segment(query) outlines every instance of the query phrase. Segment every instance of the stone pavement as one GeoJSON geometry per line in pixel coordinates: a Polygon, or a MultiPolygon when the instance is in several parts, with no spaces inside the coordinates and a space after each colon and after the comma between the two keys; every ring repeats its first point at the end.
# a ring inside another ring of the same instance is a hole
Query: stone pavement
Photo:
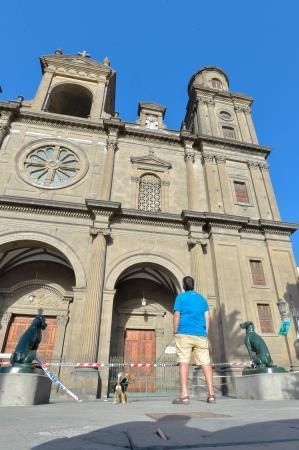
{"type": "Polygon", "coordinates": [[[299,400],[267,401],[241,400],[220,398],[214,406],[194,399],[190,405],[172,405],[170,398],[130,398],[130,405],[114,405],[109,401],[98,400],[79,403],[66,400],[46,405],[26,407],[12,407],[0,408],[1,449],[10,450],[95,450],[151,449],[155,450],[164,449],[181,449],[252,450],[268,449],[275,450],[299,450],[299,400]],[[166,438],[162,439],[156,432],[160,429],[166,438]]]}

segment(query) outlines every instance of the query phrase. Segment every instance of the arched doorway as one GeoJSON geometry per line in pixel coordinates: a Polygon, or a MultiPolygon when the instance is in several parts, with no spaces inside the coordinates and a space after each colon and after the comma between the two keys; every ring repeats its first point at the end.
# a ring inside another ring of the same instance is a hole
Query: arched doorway
{"type": "Polygon", "coordinates": [[[43,334],[43,338],[38,353],[43,361],[60,361],[62,357],[66,329],[68,322],[70,304],[73,296],[72,289],[76,284],[75,275],[72,267],[66,256],[56,248],[48,244],[35,241],[22,240],[4,244],[0,248],[0,351],[4,353],[12,353],[20,337],[30,324],[36,314],[41,313],[45,315],[48,326],[43,334]]]}
{"type": "MultiPolygon", "coordinates": [[[[152,362],[170,360],[169,355],[165,354],[165,348],[173,344],[173,317],[172,312],[174,299],[179,290],[179,282],[169,270],[155,263],[138,263],[122,271],[115,284],[116,291],[114,298],[112,315],[110,349],[110,362],[144,362],[148,363],[152,362]]],[[[154,392],[161,389],[162,385],[167,380],[162,380],[163,376],[162,372],[152,367],[130,369],[133,381],[130,387],[130,392],[154,392]]],[[[112,389],[112,385],[119,369],[110,369],[110,392],[112,389]]],[[[174,360],[174,354],[170,358],[174,360]]]]}

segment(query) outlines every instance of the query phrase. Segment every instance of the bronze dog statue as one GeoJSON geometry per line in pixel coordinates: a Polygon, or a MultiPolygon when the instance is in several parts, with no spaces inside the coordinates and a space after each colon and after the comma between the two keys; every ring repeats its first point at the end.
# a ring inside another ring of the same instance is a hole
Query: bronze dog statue
{"type": "Polygon", "coordinates": [[[246,334],[244,342],[249,354],[250,359],[251,359],[256,367],[261,368],[270,367],[274,367],[274,365],[269,351],[267,346],[265,342],[254,330],[254,325],[252,321],[247,321],[240,324],[241,328],[246,330],[246,334]]]}
{"type": "Polygon", "coordinates": [[[20,364],[32,364],[32,362],[35,358],[37,350],[42,338],[42,332],[47,326],[45,318],[43,315],[37,315],[33,320],[30,326],[21,337],[17,345],[15,350],[12,354],[10,359],[11,365],[20,364]]]}

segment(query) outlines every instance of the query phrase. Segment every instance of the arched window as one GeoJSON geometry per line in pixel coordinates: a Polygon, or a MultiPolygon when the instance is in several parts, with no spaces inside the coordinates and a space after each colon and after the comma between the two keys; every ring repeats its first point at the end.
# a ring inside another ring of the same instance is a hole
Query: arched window
{"type": "Polygon", "coordinates": [[[92,102],[92,95],[89,90],[83,87],[75,84],[62,84],[53,88],[53,89],[50,95],[47,107],[47,111],[53,113],[73,116],[87,118],[90,113],[92,102]]]}
{"type": "Polygon", "coordinates": [[[225,138],[232,139],[236,139],[235,131],[233,127],[224,126],[222,127],[223,133],[223,137],[225,138]]]}
{"type": "Polygon", "coordinates": [[[154,175],[150,174],[146,174],[141,177],[139,186],[138,209],[146,211],[161,211],[161,182],[160,178],[154,175]]]}
{"type": "Polygon", "coordinates": [[[210,81],[212,82],[212,87],[215,89],[221,90],[222,88],[222,84],[220,80],[216,78],[214,78],[210,81]]]}

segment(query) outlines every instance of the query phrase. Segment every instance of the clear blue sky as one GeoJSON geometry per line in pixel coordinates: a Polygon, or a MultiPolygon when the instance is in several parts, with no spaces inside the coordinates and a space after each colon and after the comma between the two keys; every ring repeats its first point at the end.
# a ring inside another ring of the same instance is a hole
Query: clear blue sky
{"type": "MultiPolygon", "coordinates": [[[[0,4],[2,42],[0,62],[0,83],[4,91],[0,96],[1,100],[14,99],[21,94],[27,99],[33,98],[40,79],[39,55],[52,53],[58,47],[62,47],[65,53],[74,53],[87,49],[93,58],[101,60],[106,56],[110,57],[112,66],[117,72],[117,109],[124,120],[135,121],[138,102],[144,100],[160,102],[167,107],[166,122],[170,128],[179,128],[184,115],[187,98],[187,84],[192,74],[198,69],[207,65],[218,65],[228,74],[231,90],[242,92],[254,97],[253,116],[260,143],[274,148],[269,159],[272,179],[282,217],[286,221],[299,222],[298,206],[299,202],[299,59],[298,55],[299,29],[298,23],[299,5],[298,0],[247,0],[215,0],[211,1],[191,0],[115,0],[111,1],[97,0],[12,0],[0,4]]],[[[293,239],[297,262],[299,266],[299,230],[293,239]]]]}

